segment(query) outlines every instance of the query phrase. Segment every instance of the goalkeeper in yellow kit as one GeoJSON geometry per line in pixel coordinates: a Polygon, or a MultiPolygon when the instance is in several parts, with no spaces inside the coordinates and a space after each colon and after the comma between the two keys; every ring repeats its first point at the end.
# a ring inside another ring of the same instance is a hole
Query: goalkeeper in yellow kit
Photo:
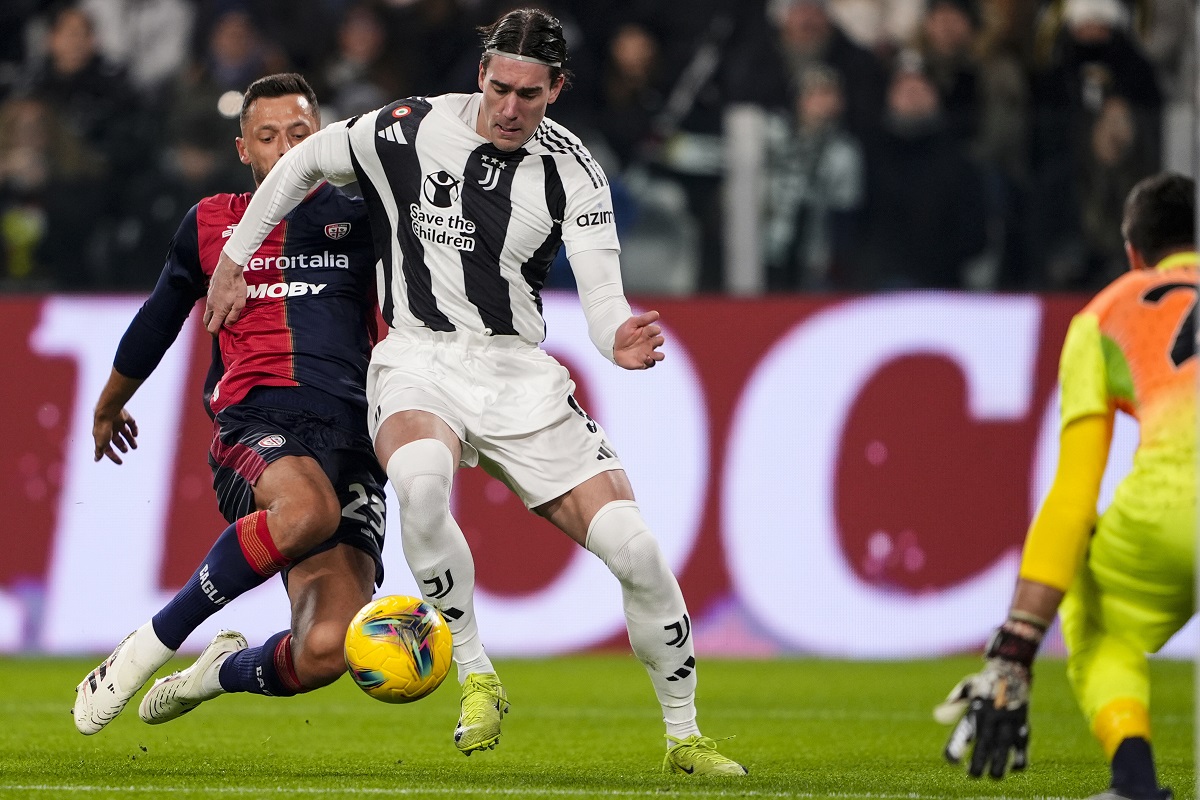
{"type": "Polygon", "coordinates": [[[942,723],[956,724],[944,752],[956,764],[974,742],[968,769],[972,776],[1002,777],[1008,768],[1023,769],[1027,761],[1029,688],[1033,658],[1056,612],[1061,614],[1070,684],[1111,765],[1111,786],[1096,799],[1169,800],[1171,791],[1159,787],[1150,743],[1148,658],[1189,620],[1195,609],[1197,374],[1195,311],[1198,297],[1194,180],[1166,172],[1139,182],[1126,199],[1122,229],[1131,270],[1104,289],[1071,321],[1062,350],[1059,375],[1061,390],[1060,456],[1054,482],[1027,534],[1019,576],[1007,620],[997,629],[987,649],[984,670],[961,681],[934,714],[942,723]],[[1131,473],[1123,479],[1109,508],[1097,520],[1096,507],[1115,415],[1119,409],[1139,422],[1140,438],[1131,473]]]}

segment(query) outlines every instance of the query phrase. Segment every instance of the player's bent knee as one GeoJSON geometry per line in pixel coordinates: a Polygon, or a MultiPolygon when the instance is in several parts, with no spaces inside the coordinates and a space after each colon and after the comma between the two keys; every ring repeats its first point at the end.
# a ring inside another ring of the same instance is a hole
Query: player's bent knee
{"type": "Polygon", "coordinates": [[[400,447],[387,462],[387,473],[396,493],[400,512],[403,535],[407,537],[437,530],[441,521],[450,513],[450,495],[454,465],[452,453],[443,443],[435,439],[420,439],[400,447]]]}
{"type": "Polygon", "coordinates": [[[346,671],[344,648],[346,625],[323,621],[313,625],[303,633],[302,638],[295,644],[293,654],[296,671],[302,685],[308,690],[318,688],[334,682],[346,671]]]}
{"type": "Polygon", "coordinates": [[[430,523],[438,521],[449,514],[450,484],[449,480],[441,476],[428,474],[410,476],[401,488],[397,488],[397,499],[400,507],[402,525],[408,524],[415,529],[427,527],[430,523]]]}
{"type": "Polygon", "coordinates": [[[586,542],[587,548],[601,559],[624,586],[631,589],[652,591],[661,587],[664,581],[673,583],[674,579],[659,545],[643,519],[635,501],[615,501],[605,505],[597,513],[589,526],[586,542]]]}
{"type": "Polygon", "coordinates": [[[270,522],[276,545],[283,554],[290,557],[296,557],[325,541],[335,533],[341,521],[341,509],[336,496],[331,490],[327,492],[304,493],[281,502],[273,510],[277,519],[270,522]]]}

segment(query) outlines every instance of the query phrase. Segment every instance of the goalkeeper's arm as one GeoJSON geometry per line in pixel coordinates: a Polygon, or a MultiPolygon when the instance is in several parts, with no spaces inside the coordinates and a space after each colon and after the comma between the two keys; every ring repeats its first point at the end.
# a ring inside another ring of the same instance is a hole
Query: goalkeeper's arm
{"type": "Polygon", "coordinates": [[[1018,583],[1011,603],[1008,620],[1001,628],[1038,641],[1054,619],[1066,591],[1073,582],[1083,560],[1089,537],[1095,523],[1097,502],[1107,459],[1112,430],[1112,414],[1084,416],[1069,422],[1061,432],[1059,461],[1051,487],[1031,525],[1025,541],[1018,583]]]}
{"type": "Polygon", "coordinates": [[[1082,562],[1096,517],[1096,506],[1107,459],[1112,427],[1112,415],[1089,415],[1069,422],[1060,435],[1060,455],[1053,483],[1026,536],[1020,571],[1021,581],[1014,595],[1012,609],[1020,614],[1032,615],[1048,624],[1054,618],[1063,595],[1073,582],[1082,562]]]}

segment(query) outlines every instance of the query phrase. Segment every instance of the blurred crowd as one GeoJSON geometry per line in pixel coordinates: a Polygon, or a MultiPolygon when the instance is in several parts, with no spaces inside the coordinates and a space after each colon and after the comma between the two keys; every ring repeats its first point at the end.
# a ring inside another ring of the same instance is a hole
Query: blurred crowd
{"type": "MultiPolygon", "coordinates": [[[[750,291],[850,291],[918,287],[1075,291],[1101,286],[1123,268],[1119,205],[1134,182],[1163,167],[1195,172],[1196,59],[1193,0],[559,0],[537,3],[562,19],[570,47],[571,85],[549,114],[581,136],[610,176],[623,243],[626,280],[631,290],[680,294],[729,290],[731,265],[752,264],[750,291]]],[[[399,97],[474,90],[480,45],[475,29],[518,3],[485,0],[126,0],[6,0],[0,7],[0,290],[127,291],[152,287],[173,233],[187,208],[207,194],[254,188],[233,147],[240,90],[260,75],[292,69],[304,73],[319,93],[326,122],[370,110],[399,97]]],[[[550,283],[569,284],[569,271],[559,266],[550,283]]]]}

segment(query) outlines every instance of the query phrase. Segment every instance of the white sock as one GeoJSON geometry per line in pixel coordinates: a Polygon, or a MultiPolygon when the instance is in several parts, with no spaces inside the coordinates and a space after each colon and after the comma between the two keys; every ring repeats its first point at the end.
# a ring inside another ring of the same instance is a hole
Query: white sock
{"type": "Polygon", "coordinates": [[[470,673],[495,673],[480,640],[473,604],[475,573],[472,555],[461,529],[450,513],[450,495],[455,465],[450,450],[437,439],[418,439],[399,448],[389,460],[386,470],[397,496],[401,519],[401,538],[405,556],[425,600],[441,610],[453,637],[453,657],[457,665],[459,682],[463,682],[470,673]]]}
{"type": "Polygon", "coordinates": [[[133,632],[117,649],[117,656],[112,669],[108,673],[115,684],[125,691],[135,691],[151,679],[157,670],[165,664],[176,652],[168,648],[158,637],[150,620],[133,632]]]}
{"type": "Polygon", "coordinates": [[[132,661],[138,665],[149,670],[151,674],[156,671],[175,655],[175,651],[167,647],[158,637],[154,630],[152,621],[148,621],[136,631],[130,642],[131,648],[130,656],[132,661]]]}
{"type": "Polygon", "coordinates": [[[646,668],[661,706],[667,734],[680,739],[699,734],[695,705],[696,674],[690,621],[680,587],[634,501],[613,501],[602,507],[591,521],[586,540],[587,548],[601,558],[621,583],[624,610],[631,647],[646,668]]]}
{"type": "Polygon", "coordinates": [[[235,653],[227,653],[212,663],[201,679],[201,684],[202,692],[210,699],[218,695],[226,692],[220,681],[220,676],[221,668],[224,662],[235,653]]]}

